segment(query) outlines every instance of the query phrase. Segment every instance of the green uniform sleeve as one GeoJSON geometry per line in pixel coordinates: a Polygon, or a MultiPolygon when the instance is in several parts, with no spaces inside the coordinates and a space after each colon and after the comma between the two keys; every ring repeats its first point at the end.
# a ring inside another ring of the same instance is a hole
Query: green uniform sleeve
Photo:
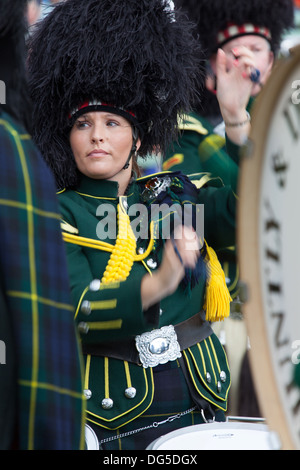
{"type": "Polygon", "coordinates": [[[235,245],[236,239],[236,207],[237,199],[231,188],[228,185],[221,188],[211,187],[200,188],[199,193],[199,203],[204,205],[204,235],[207,242],[210,245],[216,250],[221,249],[235,245]]]}
{"type": "Polygon", "coordinates": [[[240,155],[241,147],[230,140],[226,134],[226,148],[229,155],[233,162],[236,164],[237,168],[238,168],[240,161],[240,155]]]}
{"type": "Polygon", "coordinates": [[[188,119],[198,122],[198,127],[190,124],[188,120],[185,122],[184,127],[179,138],[167,152],[163,162],[163,170],[169,170],[176,171],[180,170],[182,173],[190,175],[194,173],[207,172],[213,177],[220,177],[225,185],[230,185],[235,193],[237,189],[238,173],[238,152],[236,148],[229,148],[230,152],[228,152],[225,138],[215,133],[209,124],[200,117],[189,116],[188,119]]]}

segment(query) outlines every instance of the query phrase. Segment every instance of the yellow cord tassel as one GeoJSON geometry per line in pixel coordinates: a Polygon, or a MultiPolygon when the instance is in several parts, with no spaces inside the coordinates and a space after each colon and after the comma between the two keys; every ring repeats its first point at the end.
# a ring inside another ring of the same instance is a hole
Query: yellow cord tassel
{"type": "Polygon", "coordinates": [[[206,261],[208,280],[207,278],[206,295],[204,307],[206,311],[206,320],[213,322],[220,321],[229,316],[230,312],[230,303],[232,299],[226,284],[224,272],[214,250],[205,243],[207,250],[206,261]]]}
{"type": "Polygon", "coordinates": [[[122,205],[118,204],[118,233],[116,243],[113,249],[101,281],[104,284],[126,280],[129,274],[133,264],[136,252],[136,240],[131,226],[129,217],[122,205]]]}

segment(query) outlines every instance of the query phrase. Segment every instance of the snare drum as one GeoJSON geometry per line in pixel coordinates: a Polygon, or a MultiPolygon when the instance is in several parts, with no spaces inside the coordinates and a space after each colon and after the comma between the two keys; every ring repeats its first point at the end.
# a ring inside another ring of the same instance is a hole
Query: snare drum
{"type": "Polygon", "coordinates": [[[146,450],[279,450],[281,446],[277,434],[269,430],[266,424],[219,422],[190,426],[171,432],[155,440],[148,446],[146,450]]]}
{"type": "Polygon", "coordinates": [[[85,424],[85,440],[86,450],[99,450],[99,442],[96,434],[93,430],[89,425],[85,424]]]}

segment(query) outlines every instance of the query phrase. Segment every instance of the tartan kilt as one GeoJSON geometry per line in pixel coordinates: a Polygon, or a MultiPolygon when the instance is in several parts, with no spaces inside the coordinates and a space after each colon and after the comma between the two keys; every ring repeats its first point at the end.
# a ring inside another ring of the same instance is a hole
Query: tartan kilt
{"type": "MultiPolygon", "coordinates": [[[[186,414],[171,421],[165,422],[155,427],[151,426],[153,423],[158,423],[178,414],[186,411],[195,406],[189,391],[189,389],[178,361],[173,361],[166,364],[157,366],[153,370],[155,388],[154,398],[152,403],[145,413],[124,426],[116,430],[108,430],[89,422],[89,426],[93,428],[99,440],[101,450],[145,450],[149,444],[159,437],[177,429],[198,424],[203,424],[203,420],[201,410],[197,409],[186,414]],[[151,425],[147,430],[141,430],[128,436],[120,437],[125,433],[147,427],[151,425]],[[110,438],[119,436],[113,440],[106,442],[102,442],[110,438]]],[[[215,421],[225,421],[225,415],[221,409],[215,410],[215,421]]]]}

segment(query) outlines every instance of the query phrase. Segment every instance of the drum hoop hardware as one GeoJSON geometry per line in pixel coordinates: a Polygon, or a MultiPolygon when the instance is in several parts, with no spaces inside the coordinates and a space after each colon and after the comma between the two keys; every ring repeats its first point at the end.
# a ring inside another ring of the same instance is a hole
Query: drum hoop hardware
{"type": "Polygon", "coordinates": [[[215,422],[215,417],[214,415],[212,419],[208,419],[206,418],[204,409],[201,409],[201,415],[204,421],[204,423],[211,423],[215,422]]]}
{"type": "Polygon", "coordinates": [[[174,421],[174,420],[186,415],[196,410],[198,408],[195,406],[183,412],[181,412],[166,419],[162,421],[157,422],[153,422],[151,425],[140,428],[130,431],[122,433],[118,435],[103,439],[99,441],[100,445],[104,443],[110,442],[114,440],[123,438],[152,428],[155,428],[163,424],[174,421]]]}

